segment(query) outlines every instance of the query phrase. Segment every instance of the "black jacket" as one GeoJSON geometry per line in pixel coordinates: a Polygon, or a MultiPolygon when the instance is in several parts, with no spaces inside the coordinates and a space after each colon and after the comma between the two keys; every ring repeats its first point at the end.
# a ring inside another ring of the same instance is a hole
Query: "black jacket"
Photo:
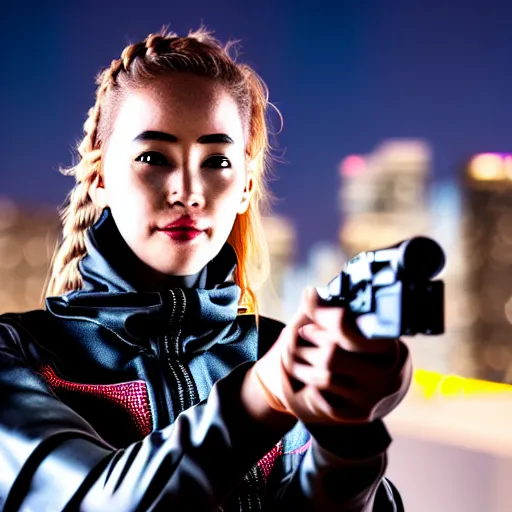
{"type": "MultiPolygon", "coordinates": [[[[241,382],[250,365],[275,341],[283,324],[262,317],[258,330],[253,315],[238,315],[239,288],[228,279],[236,260],[228,244],[197,278],[193,287],[162,287],[163,291],[138,291],[123,276],[134,257],[125,250],[121,261],[111,249],[119,245],[118,235],[108,214],[90,231],[87,243],[88,255],[81,263],[84,290],[46,300],[46,310],[0,315],[0,511],[134,511],[157,510],[179,511],[248,510],[374,510],[380,512],[403,510],[398,492],[383,476],[386,464],[385,450],[391,441],[381,421],[362,427],[306,427],[299,423],[280,440],[252,424],[238,400],[241,382]]],[[[140,268],[139,277],[150,270],[140,268]]]]}

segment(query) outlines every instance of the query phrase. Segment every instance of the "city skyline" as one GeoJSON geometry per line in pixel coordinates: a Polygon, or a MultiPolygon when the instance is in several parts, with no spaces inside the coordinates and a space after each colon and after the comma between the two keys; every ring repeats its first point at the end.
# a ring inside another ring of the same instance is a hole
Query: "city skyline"
{"type": "Polygon", "coordinates": [[[276,197],[274,212],[292,219],[298,225],[297,256],[304,261],[308,248],[322,240],[334,242],[338,237],[339,213],[337,202],[338,164],[349,154],[365,154],[374,150],[381,140],[392,138],[420,138],[427,141],[433,149],[433,181],[453,177],[470,154],[510,150],[510,126],[512,67],[512,35],[506,25],[512,14],[512,2],[475,0],[469,9],[463,1],[418,3],[401,0],[342,2],[333,7],[319,1],[314,10],[287,0],[275,4],[266,0],[253,5],[227,1],[214,8],[206,1],[175,5],[171,10],[163,0],[155,0],[152,10],[138,9],[133,1],[124,2],[122,10],[109,1],[83,4],[59,1],[4,4],[1,21],[0,41],[11,50],[5,55],[4,76],[0,85],[3,122],[0,129],[4,157],[0,174],[0,192],[22,202],[61,204],[74,182],[59,175],[57,168],[70,166],[87,109],[92,105],[94,90],[93,79],[99,69],[118,56],[123,46],[170,22],[170,28],[182,33],[204,22],[221,40],[241,39],[241,59],[252,64],[268,84],[271,99],[284,115],[284,126],[277,139],[275,171],[269,186],[276,197]]]}
{"type": "MultiPolygon", "coordinates": [[[[509,208],[502,210],[497,222],[498,232],[489,220],[497,209],[488,199],[487,190],[509,189],[512,177],[512,155],[478,154],[471,159],[465,174],[471,185],[461,187],[452,182],[439,183],[427,190],[426,186],[430,170],[430,149],[422,140],[391,140],[382,142],[373,153],[365,156],[366,174],[348,174],[340,185],[341,198],[349,199],[350,208],[345,213],[346,225],[340,224],[338,243],[317,242],[307,250],[305,261],[298,260],[295,253],[298,226],[283,216],[264,217],[264,230],[269,247],[271,262],[269,281],[256,290],[263,315],[274,317],[286,323],[299,305],[304,286],[324,286],[342,270],[355,253],[382,247],[414,235],[415,226],[421,224],[424,235],[434,238],[442,247],[447,259],[445,267],[437,278],[445,282],[445,332],[434,337],[417,335],[407,341],[419,366],[447,374],[451,372],[468,377],[483,377],[490,380],[510,382],[512,373],[512,355],[505,344],[496,344],[492,323],[498,322],[503,333],[512,331],[510,308],[512,289],[505,283],[510,282],[508,269],[502,263],[510,259],[509,238],[495,237],[509,225],[509,208]],[[494,247],[492,259],[469,234],[484,233],[492,243],[482,243],[494,247]],[[487,291],[483,300],[478,300],[474,289],[476,280],[481,283],[476,287],[487,291]],[[502,370],[489,374],[489,362],[502,370]],[[483,307],[491,322],[484,322],[480,312],[483,307]],[[468,215],[476,203],[479,213],[468,215]],[[354,236],[355,230],[364,233],[364,237],[354,236]],[[486,193],[475,201],[480,189],[486,193]],[[377,222],[379,215],[384,215],[384,222],[377,222]],[[486,335],[480,335],[478,329],[486,329],[486,335]],[[498,258],[501,263],[496,267],[493,258],[498,258]]],[[[0,279],[2,286],[0,297],[0,311],[18,311],[42,307],[41,295],[57,233],[57,214],[50,209],[27,208],[4,199],[0,203],[0,279]]]]}

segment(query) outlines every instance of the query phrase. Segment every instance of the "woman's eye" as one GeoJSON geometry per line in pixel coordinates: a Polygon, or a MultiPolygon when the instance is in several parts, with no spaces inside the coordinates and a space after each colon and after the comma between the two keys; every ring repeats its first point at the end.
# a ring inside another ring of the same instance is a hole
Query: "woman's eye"
{"type": "Polygon", "coordinates": [[[151,165],[159,166],[168,165],[167,159],[160,153],[152,151],[148,151],[150,152],[145,152],[140,155],[136,158],[136,161],[151,165]]]}
{"type": "Polygon", "coordinates": [[[204,163],[203,166],[208,168],[217,169],[230,168],[231,164],[229,160],[225,156],[219,155],[209,157],[204,163]]]}

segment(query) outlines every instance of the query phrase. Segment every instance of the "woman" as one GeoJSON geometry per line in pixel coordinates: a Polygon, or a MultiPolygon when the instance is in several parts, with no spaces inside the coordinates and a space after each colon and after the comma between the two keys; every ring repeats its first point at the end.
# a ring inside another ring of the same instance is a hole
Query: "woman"
{"type": "Polygon", "coordinates": [[[399,403],[410,384],[411,364],[405,346],[397,340],[366,341],[340,308],[319,307],[315,290],[306,290],[301,307],[288,327],[257,315],[257,303],[252,288],[252,274],[266,263],[260,223],[260,202],[265,199],[264,174],[268,161],[266,86],[249,67],[235,62],[213,36],[201,30],[184,37],[159,33],[129,47],[99,76],[96,103],[89,113],[77,165],[69,171],[77,179],[64,212],[62,241],[54,257],[45,310],[0,317],[0,497],[5,511],[82,510],[90,511],[176,510],[397,510],[401,505],[397,491],[384,477],[389,437],[381,419],[399,403]]]}

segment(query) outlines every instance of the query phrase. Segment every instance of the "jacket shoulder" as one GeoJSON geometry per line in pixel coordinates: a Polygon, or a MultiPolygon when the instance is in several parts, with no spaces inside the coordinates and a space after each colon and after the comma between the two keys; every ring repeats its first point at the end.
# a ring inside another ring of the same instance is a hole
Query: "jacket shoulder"
{"type": "Polygon", "coordinates": [[[51,315],[47,310],[41,309],[36,310],[32,310],[24,312],[5,312],[0,315],[0,324],[6,324],[23,329],[31,330],[31,329],[43,324],[47,324],[51,319],[51,315]]]}
{"type": "Polygon", "coordinates": [[[275,340],[280,334],[285,325],[284,323],[276,319],[264,316],[259,317],[258,329],[260,336],[271,337],[275,340]]]}
{"type": "Polygon", "coordinates": [[[258,333],[258,357],[260,357],[266,353],[277,339],[285,325],[280,321],[267,317],[260,316],[259,320],[258,333]]]}
{"type": "Polygon", "coordinates": [[[41,336],[48,328],[51,321],[51,315],[45,310],[41,309],[18,313],[7,312],[0,314],[0,337],[4,338],[4,344],[6,335],[10,339],[31,338],[38,340],[41,336]]]}
{"type": "Polygon", "coordinates": [[[252,314],[239,315],[239,324],[250,324],[252,327],[256,326],[258,339],[258,358],[265,354],[279,336],[282,330],[285,326],[284,322],[265,316],[259,316],[256,323],[256,316],[252,314]]]}

